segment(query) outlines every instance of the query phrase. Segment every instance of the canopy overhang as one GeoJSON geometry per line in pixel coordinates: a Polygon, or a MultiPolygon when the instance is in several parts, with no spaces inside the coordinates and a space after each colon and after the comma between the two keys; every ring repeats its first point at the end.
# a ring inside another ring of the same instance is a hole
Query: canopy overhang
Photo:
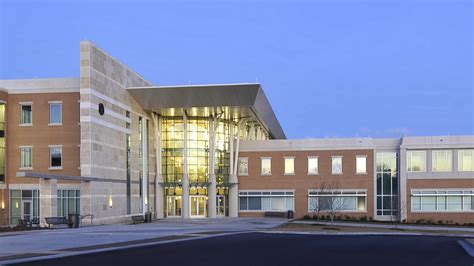
{"type": "Polygon", "coordinates": [[[256,121],[264,127],[273,139],[287,139],[264,92],[260,84],[223,84],[221,85],[204,85],[170,86],[134,87],[127,88],[128,91],[140,106],[145,110],[155,112],[163,116],[175,116],[182,115],[185,110],[188,115],[195,116],[207,116],[223,112],[226,119],[249,118],[256,121]]]}

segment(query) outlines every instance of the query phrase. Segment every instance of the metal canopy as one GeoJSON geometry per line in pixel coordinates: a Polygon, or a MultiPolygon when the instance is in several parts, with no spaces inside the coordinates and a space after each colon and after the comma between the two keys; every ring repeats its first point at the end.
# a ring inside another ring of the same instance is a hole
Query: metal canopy
{"type": "Polygon", "coordinates": [[[191,116],[208,116],[214,113],[224,111],[225,118],[251,117],[258,121],[262,126],[266,128],[272,138],[277,139],[287,139],[260,84],[224,84],[222,85],[205,85],[171,86],[133,87],[127,88],[128,91],[141,107],[146,110],[155,112],[164,116],[174,116],[182,115],[183,109],[191,116]]]}

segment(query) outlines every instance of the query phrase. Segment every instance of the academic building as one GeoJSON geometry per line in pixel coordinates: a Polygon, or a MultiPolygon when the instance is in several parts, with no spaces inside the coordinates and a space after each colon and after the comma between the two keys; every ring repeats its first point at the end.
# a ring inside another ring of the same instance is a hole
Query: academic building
{"type": "Polygon", "coordinates": [[[80,76],[75,78],[32,79],[26,80],[0,80],[0,225],[15,225],[23,221],[35,220],[45,226],[45,217],[66,217],[72,213],[94,216],[94,224],[130,222],[131,216],[152,213],[154,219],[180,219],[263,216],[269,213],[286,213],[293,210],[295,218],[338,212],[337,216],[372,220],[444,223],[474,223],[474,136],[437,136],[384,139],[364,138],[289,140],[285,135],[260,84],[226,84],[171,86],[156,86],[90,42],[82,42],[80,46],[80,76]]]}

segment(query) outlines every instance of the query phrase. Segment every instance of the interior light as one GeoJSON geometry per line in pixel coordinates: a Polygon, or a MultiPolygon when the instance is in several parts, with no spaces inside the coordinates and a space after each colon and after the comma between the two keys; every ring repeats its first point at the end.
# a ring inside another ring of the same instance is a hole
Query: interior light
{"type": "Polygon", "coordinates": [[[4,210],[5,208],[5,203],[3,200],[1,204],[1,209],[4,210]]]}
{"type": "Polygon", "coordinates": [[[19,208],[19,204],[20,203],[16,202],[15,207],[18,208],[19,208]]]}
{"type": "Polygon", "coordinates": [[[109,207],[112,208],[113,207],[113,203],[112,196],[109,196],[109,207]]]}

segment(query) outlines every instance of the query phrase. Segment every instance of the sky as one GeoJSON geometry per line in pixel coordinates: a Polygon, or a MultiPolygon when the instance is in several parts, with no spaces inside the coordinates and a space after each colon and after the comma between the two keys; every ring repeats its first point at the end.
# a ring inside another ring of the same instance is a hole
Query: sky
{"type": "Polygon", "coordinates": [[[129,1],[93,0],[45,1],[0,0],[0,79],[79,77],[79,43],[83,40],[91,41],[108,52],[156,85],[243,83],[260,82],[288,138],[361,137],[393,137],[431,135],[474,135],[474,68],[473,19],[474,5],[471,0],[396,0],[268,1],[263,0],[221,1],[129,1]]]}

